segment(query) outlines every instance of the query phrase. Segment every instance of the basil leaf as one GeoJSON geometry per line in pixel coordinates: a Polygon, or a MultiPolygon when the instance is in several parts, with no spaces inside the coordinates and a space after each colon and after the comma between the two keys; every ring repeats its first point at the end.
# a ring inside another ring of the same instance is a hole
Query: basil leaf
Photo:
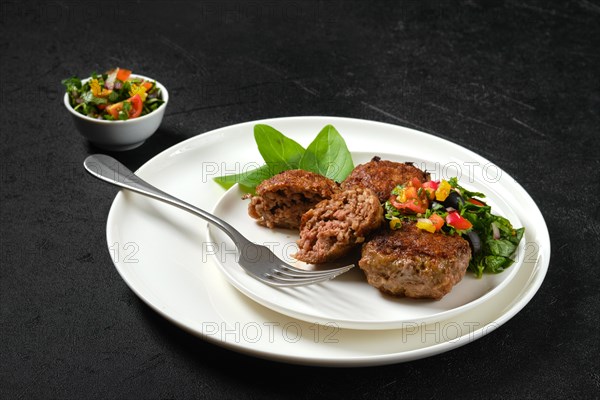
{"type": "Polygon", "coordinates": [[[353,160],[344,140],[336,129],[331,125],[326,125],[307,148],[300,162],[299,168],[309,171],[320,174],[338,182],[343,181],[350,173],[354,167],[353,160]]]}
{"type": "Polygon", "coordinates": [[[274,175],[268,165],[264,165],[260,167],[249,171],[247,171],[237,174],[216,177],[212,179],[226,189],[231,188],[234,184],[238,183],[241,185],[245,186],[253,191],[256,186],[266,179],[274,175]]]}
{"type": "Polygon", "coordinates": [[[256,169],[237,174],[217,177],[212,179],[227,190],[237,183],[252,190],[263,181],[281,172],[286,170],[299,168],[299,163],[305,151],[303,147],[293,140],[288,138],[275,129],[267,125],[261,124],[257,124],[254,128],[254,136],[258,149],[266,164],[256,169]]]}
{"type": "Polygon", "coordinates": [[[285,170],[298,169],[300,161],[305,151],[303,147],[292,139],[288,138],[280,132],[270,126],[262,124],[257,124],[254,128],[254,136],[260,153],[274,175],[285,170]]]}
{"type": "Polygon", "coordinates": [[[323,175],[338,182],[343,180],[354,168],[352,158],[342,137],[333,126],[329,125],[323,128],[306,150],[299,144],[268,125],[258,124],[254,126],[254,136],[258,149],[266,164],[258,169],[239,174],[218,177],[213,180],[227,189],[237,183],[252,190],[261,182],[283,171],[294,169],[302,169],[323,175]]]}

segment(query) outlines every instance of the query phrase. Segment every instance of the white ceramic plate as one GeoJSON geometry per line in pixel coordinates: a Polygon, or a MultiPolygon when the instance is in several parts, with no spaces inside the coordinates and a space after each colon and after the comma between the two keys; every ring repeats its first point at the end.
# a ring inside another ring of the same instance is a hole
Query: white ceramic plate
{"type": "MultiPolygon", "coordinates": [[[[358,268],[334,280],[316,285],[290,288],[277,288],[268,286],[247,275],[236,261],[233,242],[219,228],[209,227],[215,260],[229,281],[243,293],[263,305],[281,313],[301,320],[323,324],[332,323],[342,328],[359,329],[400,329],[408,323],[429,323],[445,319],[476,306],[499,292],[514,276],[522,264],[523,241],[516,254],[516,263],[501,274],[485,275],[479,280],[470,272],[441,300],[419,300],[387,296],[367,284],[363,272],[358,268]]],[[[246,237],[257,243],[268,246],[283,260],[304,269],[312,269],[312,266],[296,261],[290,256],[297,251],[296,241],[298,237],[297,231],[282,229],[268,229],[257,224],[247,213],[248,202],[241,199],[245,193],[235,186],[218,201],[213,213],[233,225],[246,237]]],[[[470,189],[491,195],[486,199],[492,207],[493,212],[507,217],[516,228],[522,226],[519,218],[503,200],[502,194],[489,189],[491,182],[487,182],[480,176],[467,176],[463,173],[460,182],[470,189]]],[[[355,165],[366,162],[376,155],[384,159],[402,162],[410,160],[429,171],[435,172],[435,161],[414,160],[409,149],[407,153],[397,154],[352,152],[355,165]]],[[[459,146],[430,146],[429,152],[434,157],[446,157],[451,153],[462,151],[459,146]]],[[[306,145],[313,139],[308,132],[300,143],[306,145]]],[[[405,148],[420,146],[423,139],[409,146],[408,140],[404,144],[405,148]]],[[[481,162],[468,158],[469,162],[481,162]]],[[[252,139],[251,131],[247,135],[252,139]]]]}
{"type": "MultiPolygon", "coordinates": [[[[107,221],[107,241],[116,268],[129,287],[152,308],[179,326],[209,341],[237,351],[264,358],[309,365],[356,366],[388,364],[430,356],[463,345],[488,333],[504,323],[525,306],[537,291],[546,274],[550,255],[550,242],[545,222],[535,203],[520,185],[493,164],[472,152],[439,138],[406,128],[369,121],[331,117],[296,117],[259,121],[273,126],[304,145],[326,124],[333,124],[343,135],[351,151],[357,149],[366,154],[388,153],[394,155],[412,155],[408,161],[435,160],[438,164],[429,169],[434,178],[458,175],[466,186],[465,177],[473,177],[473,188],[483,181],[488,195],[501,201],[492,205],[526,227],[524,242],[519,253],[519,264],[512,276],[493,297],[486,297],[475,306],[434,321],[404,319],[396,329],[380,330],[343,329],[336,321],[303,321],[278,313],[255,302],[230,285],[214,259],[214,249],[205,222],[181,210],[126,191],[119,192],[112,206],[107,221]]],[[[253,143],[252,129],[256,121],[223,128],[194,137],[163,152],[144,165],[137,173],[158,187],[206,210],[212,210],[223,196],[223,190],[211,180],[215,176],[255,164],[261,158],[253,143]]]]}

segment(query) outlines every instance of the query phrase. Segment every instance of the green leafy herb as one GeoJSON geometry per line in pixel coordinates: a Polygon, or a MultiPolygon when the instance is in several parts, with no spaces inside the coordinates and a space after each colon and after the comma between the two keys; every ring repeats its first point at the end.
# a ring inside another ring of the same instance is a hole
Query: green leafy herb
{"type": "Polygon", "coordinates": [[[78,91],[82,86],[81,80],[79,78],[75,77],[71,77],[63,80],[61,82],[65,87],[66,85],[66,91],[69,92],[78,91]]]}
{"type": "Polygon", "coordinates": [[[261,167],[237,174],[222,176],[214,178],[215,183],[216,182],[226,189],[228,189],[237,183],[243,186],[249,191],[253,191],[256,186],[266,179],[267,179],[275,174],[272,174],[268,165],[263,165],[261,167]]]}
{"type": "Polygon", "coordinates": [[[293,140],[287,137],[272,127],[262,124],[257,124],[254,128],[254,137],[261,155],[273,173],[273,175],[286,170],[295,169],[299,168],[300,161],[305,151],[303,147],[293,140]]]}
{"type": "Polygon", "coordinates": [[[103,98],[97,97],[96,97],[91,93],[93,92],[86,92],[81,95],[81,99],[86,103],[90,103],[94,105],[105,104],[107,104],[107,100],[103,98]]]}
{"type": "Polygon", "coordinates": [[[323,175],[335,181],[341,181],[350,174],[354,167],[353,160],[344,140],[336,129],[331,125],[326,125],[308,147],[300,161],[300,168],[323,175]]]}
{"type": "Polygon", "coordinates": [[[485,198],[486,197],[484,193],[478,192],[470,191],[464,188],[458,184],[458,180],[457,177],[451,177],[448,182],[452,188],[456,189],[461,196],[465,199],[477,197],[485,198]]]}
{"type": "MultiPolygon", "coordinates": [[[[514,229],[509,220],[501,216],[492,214],[490,205],[480,206],[466,202],[461,210],[461,214],[473,224],[473,229],[480,237],[482,244],[482,250],[479,254],[475,254],[470,262],[469,269],[479,277],[485,272],[490,273],[499,273],[513,264],[513,256],[524,233],[524,228],[514,229]],[[498,229],[499,237],[494,237],[494,225],[498,229]]],[[[481,193],[477,193],[477,197],[483,197],[481,193]]]]}
{"type": "Polygon", "coordinates": [[[129,93],[130,89],[131,89],[131,85],[130,81],[125,81],[127,82],[124,82],[120,91],[118,92],[121,93],[125,93],[125,94],[129,93]]]}
{"type": "Polygon", "coordinates": [[[120,96],[119,92],[115,91],[113,91],[108,97],[108,101],[112,103],[115,103],[119,101],[120,96]]]}
{"type": "Polygon", "coordinates": [[[237,182],[251,192],[264,180],[286,170],[297,169],[302,169],[322,175],[339,182],[346,178],[353,168],[353,162],[349,151],[342,137],[332,125],[326,125],[306,149],[295,141],[287,137],[273,127],[258,123],[254,128],[254,136],[259,152],[266,164],[259,168],[245,172],[231,175],[217,177],[213,180],[227,190],[237,182]]]}

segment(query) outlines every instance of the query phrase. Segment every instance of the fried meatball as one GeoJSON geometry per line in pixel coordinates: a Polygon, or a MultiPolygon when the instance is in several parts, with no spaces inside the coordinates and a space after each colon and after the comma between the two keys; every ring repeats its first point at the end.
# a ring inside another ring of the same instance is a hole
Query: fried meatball
{"type": "Polygon", "coordinates": [[[390,196],[392,190],[396,185],[405,183],[416,177],[422,182],[428,181],[430,175],[411,164],[413,163],[402,163],[385,160],[382,160],[378,157],[374,157],[370,162],[356,166],[349,176],[341,183],[342,190],[358,187],[363,187],[368,188],[374,191],[381,202],[385,202],[390,196]]]}
{"type": "Polygon", "coordinates": [[[248,209],[249,216],[258,220],[261,224],[271,228],[275,227],[297,229],[300,225],[300,221],[303,214],[324,199],[328,199],[339,191],[339,186],[332,180],[321,175],[303,170],[287,170],[267,179],[257,186],[256,195],[252,196],[248,209]]]}
{"type": "Polygon", "coordinates": [[[383,210],[377,197],[370,189],[362,188],[354,188],[334,195],[331,199],[322,201],[303,215],[300,228],[300,238],[297,242],[299,250],[294,256],[298,260],[314,264],[333,261],[347,254],[357,245],[364,242],[367,235],[378,228],[383,223],[383,210]]]}
{"type": "Polygon", "coordinates": [[[471,249],[468,242],[458,235],[447,235],[440,233],[430,233],[417,228],[414,223],[405,223],[399,230],[383,229],[362,246],[362,256],[358,264],[366,276],[369,284],[388,294],[416,298],[423,298],[440,299],[449,292],[464,276],[471,257],[471,249]]]}

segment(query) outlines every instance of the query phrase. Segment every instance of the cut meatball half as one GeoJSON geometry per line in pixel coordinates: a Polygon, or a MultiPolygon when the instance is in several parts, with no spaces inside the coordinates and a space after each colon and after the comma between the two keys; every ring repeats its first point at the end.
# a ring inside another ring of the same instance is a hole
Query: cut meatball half
{"type": "Polygon", "coordinates": [[[252,197],[247,211],[251,217],[256,219],[262,224],[270,228],[278,227],[283,228],[297,229],[300,225],[302,215],[322,200],[331,198],[335,193],[339,192],[339,185],[332,180],[321,175],[303,170],[289,170],[280,173],[262,182],[256,189],[256,195],[252,197]]]}
{"type": "Polygon", "coordinates": [[[398,185],[410,181],[414,178],[418,178],[422,183],[429,179],[429,174],[416,167],[410,163],[402,163],[385,160],[382,160],[378,157],[374,157],[371,161],[356,166],[349,176],[341,183],[341,188],[344,190],[356,187],[363,187],[368,188],[374,191],[381,202],[385,202],[390,196],[391,191],[398,185]]]}
{"type": "Polygon", "coordinates": [[[423,298],[440,299],[452,290],[453,286],[460,282],[464,276],[471,257],[471,249],[469,243],[459,235],[447,235],[440,233],[430,233],[417,228],[414,223],[405,223],[399,230],[383,229],[362,246],[362,256],[358,264],[366,276],[369,284],[388,294],[416,298],[423,298]]]}
{"type": "Polygon", "coordinates": [[[355,245],[363,243],[367,235],[378,228],[383,223],[383,210],[377,197],[370,189],[360,188],[355,188],[335,194],[331,199],[322,201],[303,215],[300,228],[300,238],[297,242],[299,250],[294,256],[298,260],[314,264],[333,261],[349,253],[355,245]]]}

